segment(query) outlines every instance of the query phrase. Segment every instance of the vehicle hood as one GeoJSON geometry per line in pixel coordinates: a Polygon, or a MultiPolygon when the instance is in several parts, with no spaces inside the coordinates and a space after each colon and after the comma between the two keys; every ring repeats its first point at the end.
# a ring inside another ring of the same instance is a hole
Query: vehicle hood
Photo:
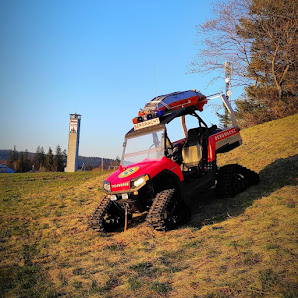
{"type": "MultiPolygon", "coordinates": [[[[120,166],[118,170],[117,170],[105,180],[111,183],[111,192],[113,193],[126,192],[130,190],[130,181],[135,178],[148,174],[151,180],[155,176],[162,171],[166,169],[173,171],[173,168],[177,168],[181,171],[178,165],[164,156],[162,159],[152,160],[145,160],[139,163],[137,163],[124,167],[120,166]]],[[[183,175],[181,179],[183,180],[183,175]]]]}

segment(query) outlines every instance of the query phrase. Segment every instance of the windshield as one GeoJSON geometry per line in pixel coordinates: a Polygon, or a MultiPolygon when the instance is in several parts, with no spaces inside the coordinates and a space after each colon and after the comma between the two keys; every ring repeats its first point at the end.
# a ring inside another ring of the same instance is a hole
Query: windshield
{"type": "Polygon", "coordinates": [[[131,164],[140,162],[145,160],[160,159],[164,156],[164,137],[165,133],[164,129],[161,130],[151,131],[146,134],[140,134],[135,136],[131,138],[127,138],[124,143],[124,148],[122,160],[122,165],[127,166],[131,164]]]}

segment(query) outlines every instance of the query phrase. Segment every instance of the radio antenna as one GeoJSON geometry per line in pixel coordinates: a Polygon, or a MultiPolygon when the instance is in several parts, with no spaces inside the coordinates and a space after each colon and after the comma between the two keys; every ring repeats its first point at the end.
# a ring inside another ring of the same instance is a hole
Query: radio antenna
{"type": "Polygon", "coordinates": [[[157,97],[157,86],[156,73],[156,69],[154,65],[154,75],[155,89],[155,97],[157,97]]]}

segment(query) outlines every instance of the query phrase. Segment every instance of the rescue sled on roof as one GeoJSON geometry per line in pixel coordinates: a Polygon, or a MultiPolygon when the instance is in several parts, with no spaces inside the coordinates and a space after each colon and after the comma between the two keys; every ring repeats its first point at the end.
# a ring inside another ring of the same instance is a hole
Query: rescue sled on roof
{"type": "Polygon", "coordinates": [[[194,90],[188,90],[190,91],[176,92],[156,97],[146,104],[144,108],[139,111],[138,116],[133,119],[134,124],[138,123],[155,118],[161,117],[165,114],[183,107],[194,106],[198,111],[203,111],[203,107],[207,101],[207,98],[201,93],[194,90]]]}

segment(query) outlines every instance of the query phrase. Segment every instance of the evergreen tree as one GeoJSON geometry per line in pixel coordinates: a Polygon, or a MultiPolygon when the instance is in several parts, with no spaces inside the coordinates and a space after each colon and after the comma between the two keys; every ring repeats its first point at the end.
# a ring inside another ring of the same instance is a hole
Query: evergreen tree
{"type": "Polygon", "coordinates": [[[18,159],[16,163],[16,171],[19,172],[23,172],[25,171],[24,162],[24,154],[22,151],[19,155],[18,159]]]}
{"type": "Polygon", "coordinates": [[[26,172],[31,171],[32,167],[32,163],[30,159],[29,158],[29,153],[27,149],[26,149],[24,153],[24,172],[26,172]]]}
{"type": "Polygon", "coordinates": [[[227,109],[224,104],[224,113],[222,114],[218,112],[216,112],[216,114],[219,119],[219,127],[222,129],[226,128],[232,125],[232,123],[230,115],[227,109]]]}
{"type": "Polygon", "coordinates": [[[40,166],[39,158],[40,150],[41,150],[39,145],[36,150],[36,152],[34,156],[33,164],[35,172],[36,171],[38,171],[40,166]]]}
{"type": "Polygon", "coordinates": [[[54,158],[51,147],[50,146],[47,154],[45,157],[45,167],[47,171],[53,171],[54,169],[54,158]]]}
{"type": "Polygon", "coordinates": [[[238,35],[246,39],[251,39],[252,43],[250,51],[251,60],[247,69],[247,77],[254,81],[254,84],[250,85],[245,89],[247,98],[236,101],[237,109],[237,115],[242,126],[249,126],[280,118],[286,116],[297,113],[298,109],[298,103],[297,99],[298,87],[296,83],[297,79],[297,69],[296,58],[298,55],[298,42],[297,33],[298,17],[296,0],[281,0],[277,1],[261,0],[252,0],[249,9],[249,15],[241,19],[238,28],[238,35]]]}
{"type": "Polygon", "coordinates": [[[13,165],[14,160],[13,159],[13,151],[11,150],[10,149],[7,160],[7,165],[8,167],[13,169],[14,168],[13,165]]]}
{"type": "Polygon", "coordinates": [[[40,166],[44,166],[45,164],[45,152],[43,146],[40,148],[40,154],[39,157],[40,155],[39,161],[40,159],[40,166]]]}
{"type": "Polygon", "coordinates": [[[34,157],[34,167],[35,171],[42,170],[40,169],[44,166],[45,160],[45,156],[43,147],[38,146],[34,157]]]}
{"type": "Polygon", "coordinates": [[[14,144],[14,149],[10,151],[8,157],[7,162],[7,166],[12,169],[16,170],[16,164],[19,156],[18,155],[18,150],[17,152],[16,147],[14,144]]]}
{"type": "Polygon", "coordinates": [[[29,158],[29,154],[27,148],[25,151],[20,153],[16,162],[16,171],[19,172],[26,172],[30,171],[32,166],[29,158]]]}
{"type": "Polygon", "coordinates": [[[120,156],[116,156],[115,162],[116,160],[116,165],[120,165],[121,161],[122,160],[118,157],[120,156]]]}
{"type": "Polygon", "coordinates": [[[56,153],[54,159],[54,169],[59,172],[63,172],[64,170],[64,162],[63,157],[64,159],[63,153],[59,144],[56,148],[56,153]]]}
{"type": "Polygon", "coordinates": [[[62,153],[63,155],[63,172],[65,168],[67,163],[67,151],[65,148],[62,153]]]}

